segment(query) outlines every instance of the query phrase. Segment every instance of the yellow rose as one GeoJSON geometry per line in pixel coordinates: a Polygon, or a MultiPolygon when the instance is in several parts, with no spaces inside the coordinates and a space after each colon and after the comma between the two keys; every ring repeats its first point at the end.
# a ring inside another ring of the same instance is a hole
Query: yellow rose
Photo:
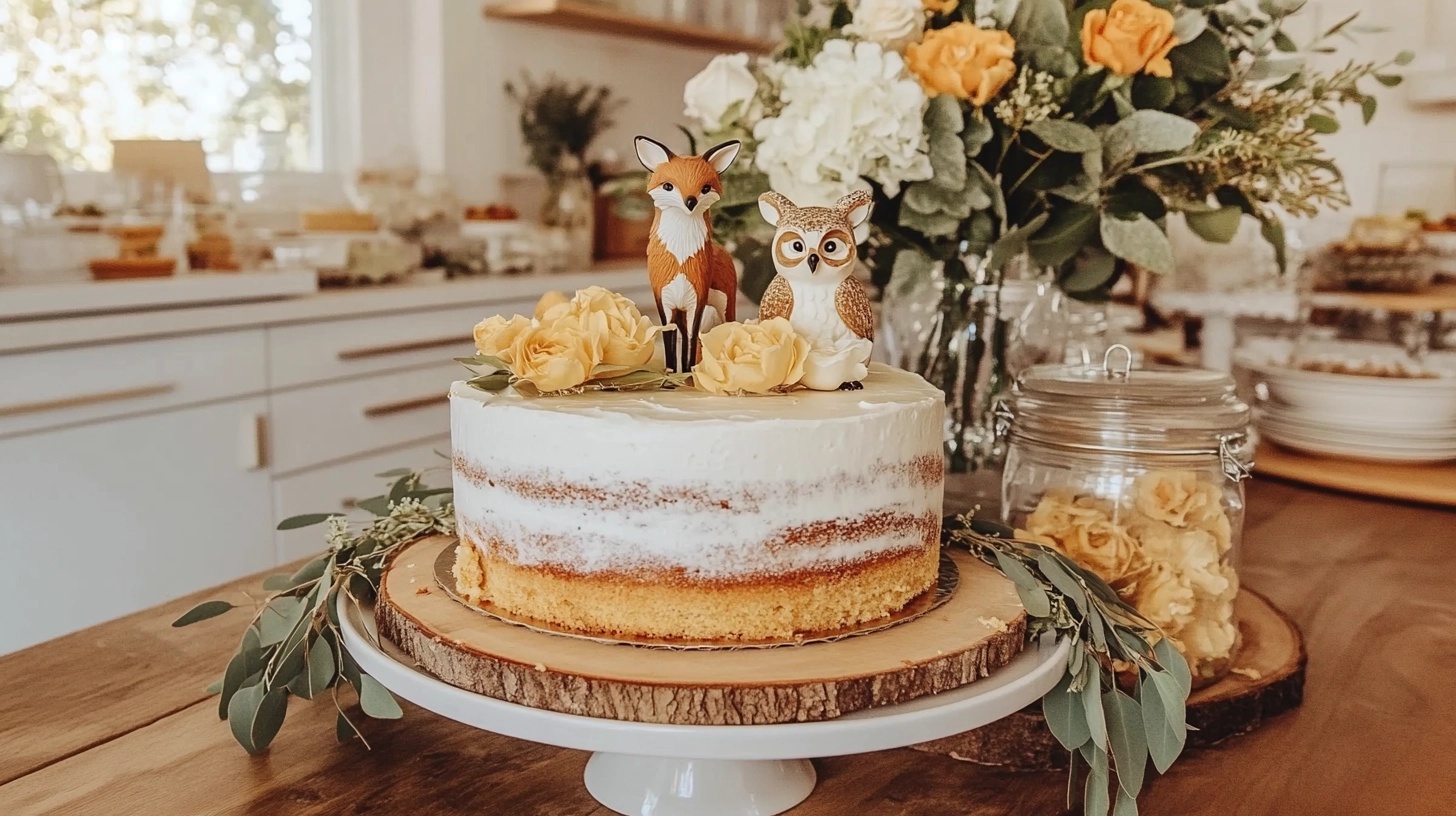
{"type": "Polygon", "coordinates": [[[1016,73],[1014,60],[1015,42],[1009,33],[1000,30],[982,29],[971,23],[957,22],[944,28],[927,32],[922,42],[907,47],[905,57],[908,67],[917,75],[928,92],[950,94],[978,106],[986,105],[1016,73]]]}
{"type": "MultiPolygon", "coordinates": [[[[542,295],[535,306],[534,315],[535,319],[545,321],[547,315],[570,302],[566,295],[558,291],[552,290],[542,295]]],[[[559,311],[552,315],[559,316],[559,311]]]]}
{"type": "Polygon", "coordinates": [[[543,393],[578,387],[589,378],[594,367],[601,362],[601,344],[599,338],[590,335],[568,321],[559,321],[554,323],[533,325],[518,335],[511,348],[510,370],[515,377],[529,382],[543,393]]]}
{"type": "Polygon", "coordinates": [[[1200,526],[1211,526],[1217,515],[1223,514],[1221,489],[1217,486],[1201,480],[1196,473],[1189,471],[1155,471],[1140,476],[1133,482],[1134,508],[1150,519],[1165,522],[1175,527],[1200,526]]]}
{"type": "Polygon", "coordinates": [[[1194,620],[1196,600],[1192,587],[1172,566],[1164,562],[1152,562],[1131,589],[1131,603],[1141,614],[1171,637],[1177,637],[1179,632],[1194,620]]]}
{"type": "Polygon", "coordinates": [[[694,387],[715,394],[766,393],[798,383],[804,374],[804,362],[810,351],[809,341],[796,333],[787,319],[779,317],[758,323],[729,322],[718,325],[701,337],[701,360],[693,369],[694,387]]]}
{"type": "Polygon", "coordinates": [[[474,329],[474,338],[479,354],[496,357],[509,366],[511,362],[512,347],[518,337],[533,325],[531,320],[518,314],[508,318],[501,316],[493,316],[477,324],[474,329]]]}
{"type": "Polygon", "coordinates": [[[1169,51],[1179,43],[1173,34],[1174,18],[1171,12],[1154,6],[1146,0],[1115,0],[1109,9],[1092,9],[1084,18],[1081,37],[1085,62],[1090,66],[1100,66],[1120,76],[1132,76],[1140,72],[1166,78],[1172,76],[1172,66],[1168,59],[1169,51]]]}
{"type": "Polygon", "coordinates": [[[662,331],[642,314],[630,299],[598,286],[592,286],[577,292],[570,301],[563,301],[552,306],[541,315],[542,322],[562,320],[572,321],[584,331],[601,340],[601,363],[613,366],[640,367],[648,363],[655,353],[657,336],[662,331]]]}
{"type": "Polygon", "coordinates": [[[1040,540],[1049,539],[1055,548],[1094,572],[1110,583],[1119,581],[1141,566],[1138,544],[1123,527],[1114,522],[1110,505],[1091,496],[1072,496],[1064,491],[1050,491],[1043,496],[1036,509],[1026,521],[1026,531],[1040,540]]]}
{"type": "Polygon", "coordinates": [[[923,5],[927,12],[947,14],[955,10],[959,4],[960,0],[923,0],[923,5]]]}
{"type": "Polygon", "coordinates": [[[1229,658],[1237,641],[1238,630],[1234,620],[1232,604],[1227,602],[1199,603],[1195,617],[1179,634],[1183,653],[1196,670],[1202,662],[1229,658]]]}

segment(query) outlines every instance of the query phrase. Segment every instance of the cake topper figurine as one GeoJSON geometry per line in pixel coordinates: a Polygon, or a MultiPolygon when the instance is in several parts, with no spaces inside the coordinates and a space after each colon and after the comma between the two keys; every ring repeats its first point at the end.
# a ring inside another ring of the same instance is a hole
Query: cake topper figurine
{"type": "Polygon", "coordinates": [[[798,206],[780,193],[768,192],[759,197],[760,213],[776,229],[771,248],[776,274],[760,303],[760,319],[786,317],[811,346],[802,383],[814,390],[859,390],[868,371],[867,364],[872,350],[873,316],[868,296],[853,273],[857,256],[857,245],[867,238],[873,200],[869,192],[860,190],[839,198],[832,207],[798,206]]]}
{"type": "Polygon", "coordinates": [[[647,190],[655,206],[647,252],[648,274],[662,325],[677,327],[662,334],[668,371],[688,372],[698,360],[700,335],[721,322],[736,320],[737,271],[727,250],[713,242],[709,209],[722,195],[721,177],[737,156],[742,144],[734,139],[712,147],[699,156],[679,156],[657,141],[639,135],[635,140],[636,155],[650,174],[647,190]]]}

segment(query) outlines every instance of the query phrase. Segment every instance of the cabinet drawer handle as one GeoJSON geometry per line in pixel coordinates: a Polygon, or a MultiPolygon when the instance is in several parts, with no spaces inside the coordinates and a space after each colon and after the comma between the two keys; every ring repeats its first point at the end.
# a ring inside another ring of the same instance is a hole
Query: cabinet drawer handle
{"type": "Polygon", "coordinates": [[[474,342],[473,335],[466,335],[406,342],[392,345],[348,349],[337,352],[337,356],[340,361],[349,361],[438,348],[469,344],[474,342]]]}
{"type": "Polygon", "coordinates": [[[441,394],[384,404],[365,408],[363,411],[364,417],[373,418],[408,412],[437,406],[447,399],[446,395],[441,394]]]}
{"type": "Polygon", "coordinates": [[[166,394],[176,390],[176,384],[159,384],[154,385],[100,392],[37,402],[23,403],[0,407],[0,417],[8,417],[62,410],[114,402],[128,401],[166,394]]]}

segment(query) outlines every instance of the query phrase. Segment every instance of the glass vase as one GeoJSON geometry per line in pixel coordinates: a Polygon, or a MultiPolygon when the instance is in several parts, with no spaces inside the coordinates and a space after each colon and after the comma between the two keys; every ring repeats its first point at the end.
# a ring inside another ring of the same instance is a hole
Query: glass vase
{"type": "Polygon", "coordinates": [[[959,473],[1000,468],[1005,456],[1005,439],[995,414],[1016,375],[1026,367],[1061,358],[1066,339],[1062,312],[1064,300],[1050,276],[1035,271],[1025,256],[1014,258],[997,271],[983,257],[971,256],[936,264],[923,280],[892,282],[886,294],[884,309],[886,356],[893,365],[918,373],[946,394],[945,452],[948,472],[959,473]]]}
{"type": "Polygon", "coordinates": [[[581,162],[572,156],[565,156],[548,179],[548,187],[540,219],[545,241],[543,265],[550,271],[584,271],[593,263],[594,205],[594,189],[581,162]]]}

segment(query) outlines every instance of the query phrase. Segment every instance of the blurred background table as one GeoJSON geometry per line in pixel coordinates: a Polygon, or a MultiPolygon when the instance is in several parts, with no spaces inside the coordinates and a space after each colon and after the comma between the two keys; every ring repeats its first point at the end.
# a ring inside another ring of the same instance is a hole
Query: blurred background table
{"type": "MultiPolygon", "coordinates": [[[[217,677],[236,642],[241,620],[238,615],[177,631],[168,623],[197,600],[222,594],[237,601],[260,580],[250,578],[0,658],[0,813],[16,816],[35,814],[334,814],[360,808],[384,816],[415,813],[609,816],[579,784],[587,754],[482,733],[406,704],[404,720],[364,722],[373,749],[335,743],[332,704],[295,701],[284,731],[267,755],[249,758],[235,743],[204,688],[217,677]]],[[[1185,815],[1430,814],[1449,812],[1456,793],[1448,752],[1456,740],[1456,699],[1449,693],[1451,664],[1456,660],[1456,616],[1450,588],[1456,584],[1456,512],[1349,497],[1257,478],[1250,488],[1242,575],[1296,621],[1306,635],[1309,663],[1304,706],[1247,735],[1185,756],[1166,778],[1153,779],[1143,799],[1144,813],[1185,815]]],[[[820,785],[793,814],[1062,814],[1067,781],[1061,772],[1012,773],[904,749],[817,761],[820,785]]],[[[952,486],[953,503],[975,492],[958,480],[952,486]]]]}

